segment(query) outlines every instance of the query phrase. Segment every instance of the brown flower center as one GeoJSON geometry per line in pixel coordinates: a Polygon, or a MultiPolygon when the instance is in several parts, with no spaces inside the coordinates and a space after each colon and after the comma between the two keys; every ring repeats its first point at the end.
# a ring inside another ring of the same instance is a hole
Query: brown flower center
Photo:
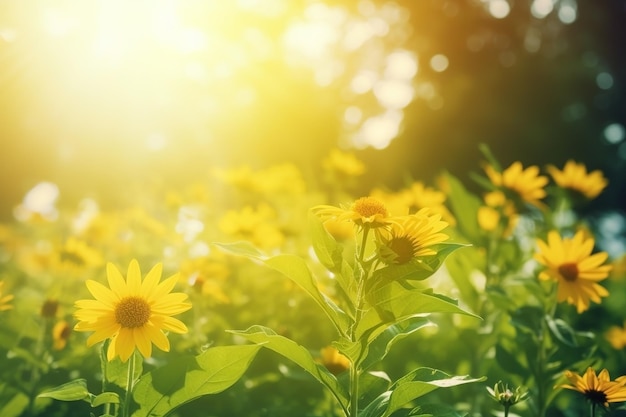
{"type": "Polygon", "coordinates": [[[394,261],[394,263],[399,264],[403,264],[410,261],[413,258],[417,248],[417,244],[414,239],[412,239],[408,236],[398,236],[393,238],[388,242],[388,246],[397,256],[394,261]]]}
{"type": "Polygon", "coordinates": [[[149,305],[144,298],[134,296],[130,296],[122,299],[116,306],[114,311],[116,320],[122,327],[129,328],[136,328],[145,325],[148,321],[151,315],[151,310],[149,305]]]}
{"type": "Polygon", "coordinates": [[[559,274],[568,282],[573,282],[577,280],[579,271],[576,263],[566,263],[559,266],[558,269],[559,274]]]}
{"type": "Polygon", "coordinates": [[[600,390],[585,390],[584,395],[588,400],[596,404],[607,404],[608,400],[607,396],[605,392],[600,390]]]}
{"type": "Polygon", "coordinates": [[[380,215],[384,217],[388,217],[388,212],[384,204],[377,200],[371,197],[362,197],[355,201],[352,206],[351,209],[360,215],[360,216],[368,218],[376,215],[380,215]]]}

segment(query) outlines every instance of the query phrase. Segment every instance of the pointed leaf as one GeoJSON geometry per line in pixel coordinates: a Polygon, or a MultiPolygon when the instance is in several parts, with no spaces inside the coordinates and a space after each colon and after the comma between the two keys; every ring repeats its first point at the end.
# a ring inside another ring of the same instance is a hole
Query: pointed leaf
{"type": "Polygon", "coordinates": [[[383,287],[378,289],[367,295],[367,299],[372,307],[367,310],[358,324],[356,330],[356,335],[359,340],[368,332],[367,340],[371,341],[387,327],[413,317],[423,316],[432,313],[453,313],[479,317],[462,309],[452,299],[420,289],[407,289],[397,282],[393,282],[383,287]]]}
{"type": "Polygon", "coordinates": [[[41,393],[36,397],[43,398],[50,398],[63,401],[75,401],[89,399],[90,394],[87,388],[87,384],[85,379],[77,379],[50,389],[41,393]]]}
{"type": "Polygon", "coordinates": [[[420,317],[402,322],[388,327],[374,339],[371,343],[367,345],[366,359],[360,365],[362,370],[366,370],[377,364],[386,357],[392,347],[396,342],[425,327],[435,326],[435,324],[425,318],[420,317]]]}
{"type": "Polygon", "coordinates": [[[445,173],[445,177],[450,189],[447,200],[450,204],[452,212],[457,220],[458,227],[469,241],[475,242],[480,241],[481,234],[477,218],[478,209],[482,204],[481,200],[471,193],[467,191],[461,182],[455,177],[449,173],[445,173]]]}
{"type": "Polygon", "coordinates": [[[451,376],[441,371],[430,368],[419,368],[406,375],[397,381],[390,390],[389,402],[384,414],[382,416],[387,417],[410,402],[426,394],[439,388],[446,388],[485,380],[487,378],[472,378],[468,376],[451,376]]]}
{"type": "Polygon", "coordinates": [[[176,408],[201,396],[222,392],[237,382],[248,368],[259,349],[260,345],[235,345],[214,347],[208,349],[198,356],[177,358],[166,365],[145,374],[139,379],[133,391],[133,397],[140,407],[131,415],[135,417],[163,417],[176,408]]]}
{"type": "Polygon", "coordinates": [[[270,349],[290,360],[302,368],[327,387],[344,408],[348,406],[348,398],[347,393],[344,387],[340,385],[336,377],[314,359],[307,349],[293,341],[283,336],[276,334],[273,330],[266,327],[257,325],[249,328],[243,331],[229,331],[256,343],[261,343],[263,347],[270,349]]]}
{"type": "Polygon", "coordinates": [[[15,417],[22,416],[29,404],[29,397],[23,393],[6,384],[0,384],[0,416],[5,417],[15,417]]]}
{"type": "Polygon", "coordinates": [[[91,400],[91,406],[95,408],[96,407],[106,404],[119,404],[120,400],[119,395],[115,392],[105,392],[93,397],[91,400]]]}
{"type": "Polygon", "coordinates": [[[333,301],[320,291],[316,282],[309,268],[304,259],[294,255],[285,254],[270,258],[265,261],[266,265],[280,272],[304,289],[323,310],[338,330],[340,334],[345,334],[351,321],[345,312],[338,307],[333,301]]]}
{"type": "Polygon", "coordinates": [[[309,228],[311,235],[311,242],[316,255],[321,264],[333,273],[341,289],[349,300],[355,299],[356,288],[353,269],[343,257],[344,247],[336,241],[324,227],[319,217],[309,211],[309,228]]]}
{"type": "Polygon", "coordinates": [[[235,255],[244,256],[249,258],[261,260],[268,257],[263,253],[251,243],[247,241],[239,241],[237,242],[229,243],[213,242],[213,244],[219,248],[224,251],[235,255]]]}

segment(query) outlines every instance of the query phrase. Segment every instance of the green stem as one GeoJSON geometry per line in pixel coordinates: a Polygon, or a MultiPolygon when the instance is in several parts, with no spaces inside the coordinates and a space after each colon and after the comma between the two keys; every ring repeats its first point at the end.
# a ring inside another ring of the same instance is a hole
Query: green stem
{"type": "Polygon", "coordinates": [[[357,362],[351,364],[350,371],[350,402],[349,406],[350,408],[349,413],[349,417],[357,417],[358,411],[359,385],[358,387],[359,373],[357,362]]]}
{"type": "Polygon", "coordinates": [[[591,401],[590,410],[590,415],[591,417],[595,417],[595,412],[596,406],[595,402],[591,401]]]}
{"type": "Polygon", "coordinates": [[[124,401],[123,417],[130,417],[129,411],[132,398],[132,394],[134,383],[135,361],[135,353],[133,352],[129,358],[127,380],[126,387],[126,391],[124,401]]]}

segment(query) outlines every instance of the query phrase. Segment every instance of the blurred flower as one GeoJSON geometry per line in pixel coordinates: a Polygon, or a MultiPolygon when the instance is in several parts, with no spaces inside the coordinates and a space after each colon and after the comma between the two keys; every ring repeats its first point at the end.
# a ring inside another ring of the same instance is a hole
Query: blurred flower
{"type": "Polygon", "coordinates": [[[54,326],[52,330],[53,349],[58,350],[64,349],[71,334],[71,328],[68,322],[64,320],[59,320],[54,326]]]}
{"type": "Polygon", "coordinates": [[[363,162],[357,159],[353,153],[344,152],[334,148],[327,157],[322,161],[323,168],[336,177],[342,178],[349,177],[356,177],[362,175],[365,171],[365,166],[363,162]]]}
{"type": "Polygon", "coordinates": [[[302,194],[306,188],[305,183],[297,166],[290,164],[282,164],[273,166],[263,170],[254,171],[248,166],[243,166],[231,169],[216,169],[212,172],[216,178],[226,184],[235,187],[244,192],[249,192],[270,195],[277,193],[296,195],[302,194]]]}
{"type": "Polygon", "coordinates": [[[390,216],[386,206],[380,201],[372,197],[361,197],[352,203],[349,208],[343,206],[339,208],[327,205],[320,205],[313,208],[314,212],[321,217],[326,219],[331,218],[340,221],[351,221],[356,225],[362,227],[378,228],[387,226],[395,222],[390,216]]]}
{"type": "Polygon", "coordinates": [[[585,196],[588,199],[592,199],[598,196],[607,185],[608,181],[600,170],[595,170],[588,173],[585,165],[581,163],[577,163],[572,160],[568,160],[565,165],[562,171],[551,165],[546,168],[558,186],[578,192],[585,196]]]}
{"type": "Polygon", "coordinates": [[[591,402],[595,405],[601,405],[608,407],[609,403],[626,401],[626,376],[618,377],[615,381],[611,381],[609,373],[605,368],[597,375],[591,367],[588,367],[584,375],[581,376],[569,370],[565,372],[566,378],[570,381],[571,385],[567,384],[558,385],[557,388],[564,388],[574,390],[581,393],[591,402]]]}
{"type": "Polygon", "coordinates": [[[385,264],[404,264],[416,258],[424,256],[435,255],[436,251],[431,248],[431,246],[444,241],[448,239],[448,235],[439,232],[449,225],[441,219],[441,215],[432,213],[429,208],[424,208],[415,214],[401,217],[401,222],[392,224],[389,233],[381,233],[381,238],[378,244],[378,252],[381,259],[385,264]]]}
{"type": "Polygon", "coordinates": [[[519,219],[512,201],[507,200],[505,194],[499,191],[492,191],[484,195],[485,206],[478,207],[477,218],[479,226],[484,230],[490,232],[496,230],[501,224],[503,227],[502,236],[507,237],[511,235],[519,219]]]}
{"type": "Polygon", "coordinates": [[[247,240],[261,248],[275,248],[282,245],[285,238],[283,234],[275,224],[276,218],[276,213],[268,204],[259,204],[256,209],[249,206],[245,207],[239,211],[231,210],[225,213],[219,221],[218,226],[221,231],[232,238],[247,240]]]}
{"type": "Polygon", "coordinates": [[[0,311],[4,311],[12,309],[14,307],[9,302],[13,300],[14,296],[15,295],[9,294],[4,294],[3,291],[4,281],[0,281],[0,311]]]}
{"type": "Polygon", "coordinates": [[[431,187],[425,186],[422,182],[416,181],[408,188],[402,191],[401,191],[406,203],[409,207],[410,212],[416,212],[425,207],[431,208],[436,213],[441,213],[442,219],[453,226],[456,222],[452,214],[445,205],[446,198],[446,194],[442,191],[437,190],[431,187]]]}
{"type": "Polygon", "coordinates": [[[541,206],[540,200],[547,195],[543,187],[548,183],[548,178],[544,176],[539,175],[539,167],[533,166],[524,169],[521,162],[517,161],[501,173],[497,171],[490,165],[485,165],[484,169],[492,184],[499,188],[512,191],[516,195],[522,200],[537,207],[541,206]]]}
{"type": "Polygon", "coordinates": [[[591,255],[594,245],[594,239],[590,237],[585,237],[585,231],[579,230],[573,238],[563,238],[555,231],[549,231],[547,243],[538,238],[537,243],[540,251],[533,256],[541,264],[547,267],[547,270],[540,272],[539,278],[545,280],[552,279],[558,282],[557,299],[576,306],[578,314],[588,309],[591,300],[597,303],[601,302],[600,297],[608,296],[608,291],[597,283],[607,277],[612,267],[611,265],[603,265],[609,255],[604,251],[591,255]]]}
{"type": "Polygon", "coordinates": [[[626,345],[626,320],[622,327],[618,326],[611,326],[608,330],[605,335],[606,340],[609,342],[614,349],[619,350],[623,349],[626,345]]]}
{"type": "Polygon", "coordinates": [[[493,390],[491,387],[487,387],[487,390],[493,399],[498,402],[506,408],[507,408],[521,401],[525,400],[528,396],[528,392],[522,387],[518,387],[513,391],[510,390],[508,386],[500,381],[499,381],[494,385],[493,390]]]}
{"type": "Polygon", "coordinates": [[[58,300],[52,299],[46,299],[43,304],[40,311],[40,315],[45,318],[52,318],[56,317],[59,306],[59,304],[58,300]]]}
{"type": "Polygon", "coordinates": [[[320,360],[323,366],[325,366],[332,374],[337,375],[349,369],[350,365],[350,362],[348,358],[342,354],[335,348],[331,346],[323,347],[320,352],[321,356],[320,360]]]}
{"type": "Polygon", "coordinates": [[[73,329],[80,331],[95,331],[87,340],[87,345],[91,346],[106,339],[111,338],[106,357],[111,362],[118,354],[124,363],[137,348],[144,357],[151,357],[153,343],[163,351],[169,351],[170,343],[163,331],[170,331],[183,334],[188,331],[185,324],[171,316],[187,311],[192,307],[187,301],[187,294],[170,292],[178,281],[178,273],[159,283],[162,272],[162,264],[155,265],[148,273],[143,281],[137,260],[132,260],[129,265],[126,280],[112,263],[107,263],[107,275],[109,288],[93,280],[88,280],[85,284],[96,300],[80,300],[75,303],[77,310],[75,316],[79,321],[73,329]]]}
{"type": "Polygon", "coordinates": [[[183,260],[180,267],[180,277],[196,291],[204,296],[207,296],[223,304],[229,303],[230,299],[222,289],[222,286],[229,276],[231,272],[230,268],[223,262],[204,256],[202,257],[193,258],[183,260]]]}
{"type": "Polygon", "coordinates": [[[57,252],[56,266],[64,271],[80,272],[88,268],[98,267],[102,265],[103,261],[102,257],[99,251],[87,245],[87,243],[74,237],[70,237],[61,248],[57,252]]]}

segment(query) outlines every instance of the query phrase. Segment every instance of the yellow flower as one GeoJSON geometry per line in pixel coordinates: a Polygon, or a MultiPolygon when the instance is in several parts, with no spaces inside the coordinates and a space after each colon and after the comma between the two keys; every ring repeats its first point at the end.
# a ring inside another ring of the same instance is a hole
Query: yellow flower
{"type": "Polygon", "coordinates": [[[555,231],[549,231],[547,243],[538,238],[537,242],[540,252],[534,255],[535,259],[548,268],[539,274],[539,278],[545,280],[552,279],[558,281],[557,301],[564,301],[576,306],[578,314],[588,309],[591,300],[597,303],[601,302],[600,297],[608,297],[608,291],[602,286],[597,283],[606,278],[613,266],[603,264],[609,256],[605,251],[591,255],[594,245],[594,238],[585,238],[585,232],[581,230],[572,238],[563,238],[555,231]]]}
{"type": "Polygon", "coordinates": [[[335,348],[331,346],[328,346],[321,349],[320,353],[321,357],[320,361],[332,374],[337,375],[347,370],[350,366],[350,362],[348,358],[342,354],[335,348]]]}
{"type": "Polygon", "coordinates": [[[352,203],[349,208],[324,205],[317,206],[312,209],[322,218],[330,218],[339,221],[352,221],[356,226],[375,228],[384,227],[394,223],[394,219],[390,215],[385,205],[380,201],[372,197],[361,197],[352,203]]]}
{"type": "Polygon", "coordinates": [[[219,229],[225,234],[233,238],[238,239],[248,240],[258,247],[266,249],[280,247],[284,242],[285,236],[276,223],[277,219],[277,214],[273,208],[266,204],[259,204],[256,209],[250,206],[246,206],[242,209],[238,211],[232,210],[227,211],[220,219],[218,225],[219,229]]]}
{"type": "Polygon", "coordinates": [[[153,344],[163,351],[169,351],[170,343],[163,331],[170,331],[181,334],[188,331],[185,324],[171,316],[189,310],[192,306],[187,301],[187,295],[183,293],[170,293],[178,279],[178,273],[161,282],[162,264],[155,265],[148,273],[143,281],[137,260],[132,260],[129,265],[126,280],[112,263],[107,263],[107,275],[109,288],[93,280],[88,280],[85,284],[96,300],[80,300],[75,303],[77,310],[74,316],[79,320],[74,329],[78,331],[95,332],[87,339],[87,345],[91,346],[106,339],[111,339],[106,357],[110,361],[119,355],[122,361],[127,361],[136,348],[145,357],[151,357],[153,344]]]}
{"type": "Polygon", "coordinates": [[[103,259],[99,252],[82,241],[74,237],[70,237],[58,251],[58,266],[62,271],[81,272],[86,268],[97,267],[103,264],[103,259]]]}
{"type": "Polygon", "coordinates": [[[59,320],[55,325],[52,330],[53,345],[53,349],[58,350],[64,349],[70,336],[71,332],[71,328],[68,322],[64,320],[59,320]]]}
{"type": "Polygon", "coordinates": [[[331,218],[325,221],[324,221],[323,225],[327,232],[331,235],[337,240],[342,241],[346,241],[354,239],[355,235],[354,229],[353,225],[345,222],[341,222],[331,218]]]}
{"type": "Polygon", "coordinates": [[[626,320],[623,327],[617,326],[611,326],[608,330],[605,335],[606,340],[609,342],[614,349],[619,350],[623,349],[626,345],[626,320]]]}
{"type": "Polygon", "coordinates": [[[490,180],[496,187],[510,190],[520,197],[523,201],[536,206],[541,206],[540,200],[547,195],[543,187],[548,183],[548,177],[539,175],[539,169],[536,165],[524,169],[520,161],[516,161],[501,173],[496,171],[490,164],[484,167],[486,173],[490,180]]]}
{"type": "Polygon", "coordinates": [[[501,220],[504,220],[502,235],[506,237],[511,235],[517,223],[519,218],[517,214],[513,203],[500,191],[493,191],[484,195],[485,206],[482,206],[478,209],[477,218],[479,225],[483,230],[490,232],[495,230],[501,224],[501,220]]]}
{"type": "Polygon", "coordinates": [[[435,255],[437,252],[430,247],[448,239],[448,235],[440,232],[449,225],[441,220],[441,214],[435,214],[426,207],[413,215],[403,216],[400,223],[392,224],[390,231],[386,234],[381,234],[381,238],[378,246],[378,252],[381,259],[385,264],[404,264],[416,258],[426,256],[435,255]]]}
{"type": "Polygon", "coordinates": [[[585,165],[581,163],[579,164],[572,160],[568,160],[565,165],[562,171],[551,165],[546,168],[558,186],[566,189],[570,189],[580,193],[588,199],[592,199],[598,196],[609,183],[601,171],[597,169],[587,174],[587,169],[585,165]]]}
{"type": "Polygon", "coordinates": [[[597,405],[601,404],[606,407],[613,402],[619,402],[626,401],[626,378],[620,377],[611,382],[609,373],[605,368],[597,375],[591,367],[588,367],[584,375],[581,376],[571,371],[566,371],[565,375],[572,385],[566,384],[558,385],[557,388],[564,388],[574,390],[583,394],[588,400],[597,405]]]}
{"type": "Polygon", "coordinates": [[[362,161],[358,160],[353,153],[344,152],[334,148],[327,157],[322,162],[324,169],[332,173],[335,173],[343,177],[356,177],[362,175],[365,171],[365,166],[362,161]]]}
{"type": "Polygon", "coordinates": [[[0,281],[0,311],[4,311],[12,309],[13,307],[10,303],[10,301],[12,301],[14,297],[12,294],[6,295],[4,295],[2,289],[4,285],[4,281],[0,281]]]}

